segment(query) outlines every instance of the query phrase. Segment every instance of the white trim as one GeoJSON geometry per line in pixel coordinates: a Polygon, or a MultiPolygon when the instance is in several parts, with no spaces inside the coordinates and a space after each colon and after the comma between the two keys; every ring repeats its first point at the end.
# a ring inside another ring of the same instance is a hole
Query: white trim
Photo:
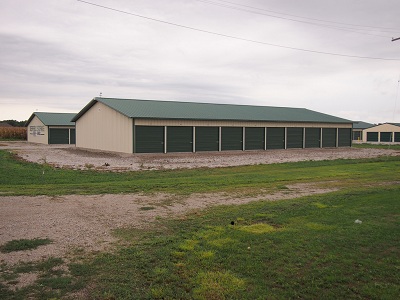
{"type": "Polygon", "coordinates": [[[245,151],[245,128],[247,127],[242,127],[242,150],[245,151]]]}
{"type": "Polygon", "coordinates": [[[164,153],[167,153],[167,126],[164,126],[164,153]]]}
{"type": "Polygon", "coordinates": [[[193,148],[192,146],[192,152],[196,152],[196,126],[193,126],[193,132],[192,136],[193,134],[192,143],[193,148]]]}

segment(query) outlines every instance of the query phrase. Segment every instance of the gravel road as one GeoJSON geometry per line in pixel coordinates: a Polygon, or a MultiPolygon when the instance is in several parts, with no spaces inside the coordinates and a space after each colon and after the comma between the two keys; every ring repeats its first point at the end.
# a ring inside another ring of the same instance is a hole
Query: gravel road
{"type": "Polygon", "coordinates": [[[276,150],[260,151],[235,151],[213,152],[181,153],[155,154],[128,154],[96,151],[81,149],[68,145],[42,145],[23,142],[5,143],[0,143],[0,149],[7,149],[12,151],[25,160],[32,162],[43,163],[47,163],[56,167],[78,169],[91,169],[117,171],[130,171],[164,169],[193,168],[209,167],[209,168],[233,166],[278,163],[301,161],[343,159],[370,158],[386,155],[390,156],[395,155],[400,155],[400,151],[393,150],[388,147],[388,149],[346,148],[325,148],[276,150]]]}

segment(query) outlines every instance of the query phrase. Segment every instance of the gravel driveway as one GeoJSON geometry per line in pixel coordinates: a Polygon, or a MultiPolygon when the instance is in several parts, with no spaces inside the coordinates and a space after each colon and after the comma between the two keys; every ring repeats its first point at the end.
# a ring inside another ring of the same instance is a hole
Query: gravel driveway
{"type": "Polygon", "coordinates": [[[386,155],[400,155],[400,151],[393,150],[388,147],[388,149],[346,148],[322,148],[257,151],[235,151],[213,152],[181,153],[155,154],[128,154],[86,150],[77,148],[69,145],[47,145],[35,144],[24,142],[1,142],[0,149],[6,149],[11,150],[27,161],[41,163],[47,163],[56,167],[78,169],[92,169],[118,171],[130,171],[164,169],[193,168],[208,167],[212,168],[217,167],[278,163],[299,161],[343,159],[370,158],[386,155]]]}

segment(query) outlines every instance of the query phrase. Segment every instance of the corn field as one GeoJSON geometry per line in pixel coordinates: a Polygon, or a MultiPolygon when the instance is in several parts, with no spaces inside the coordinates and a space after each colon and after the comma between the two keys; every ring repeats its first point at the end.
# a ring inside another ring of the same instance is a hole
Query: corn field
{"type": "Polygon", "coordinates": [[[27,140],[27,128],[25,127],[0,127],[0,139],[7,140],[27,140]]]}

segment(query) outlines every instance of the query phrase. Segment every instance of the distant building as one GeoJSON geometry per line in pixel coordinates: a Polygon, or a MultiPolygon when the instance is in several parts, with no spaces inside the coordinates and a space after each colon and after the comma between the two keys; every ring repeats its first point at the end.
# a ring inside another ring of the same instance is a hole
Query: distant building
{"type": "Polygon", "coordinates": [[[31,116],[26,123],[27,131],[27,136],[28,142],[47,144],[75,144],[75,123],[71,122],[72,119],[75,115],[75,113],[58,113],[38,112],[34,112],[31,116]]]}
{"type": "Polygon", "coordinates": [[[383,142],[387,143],[400,142],[400,123],[383,123],[385,124],[380,124],[363,130],[363,142],[383,142]]]}
{"type": "Polygon", "coordinates": [[[153,153],[246,150],[267,150],[274,149],[307,148],[351,147],[352,139],[352,121],[302,108],[275,107],[166,101],[104,98],[94,98],[72,119],[76,124],[76,147],[128,153],[153,153]]]}
{"type": "Polygon", "coordinates": [[[371,127],[376,126],[373,124],[360,121],[356,121],[354,122],[353,123],[353,127],[352,140],[355,141],[363,141],[363,130],[371,127]]]}

